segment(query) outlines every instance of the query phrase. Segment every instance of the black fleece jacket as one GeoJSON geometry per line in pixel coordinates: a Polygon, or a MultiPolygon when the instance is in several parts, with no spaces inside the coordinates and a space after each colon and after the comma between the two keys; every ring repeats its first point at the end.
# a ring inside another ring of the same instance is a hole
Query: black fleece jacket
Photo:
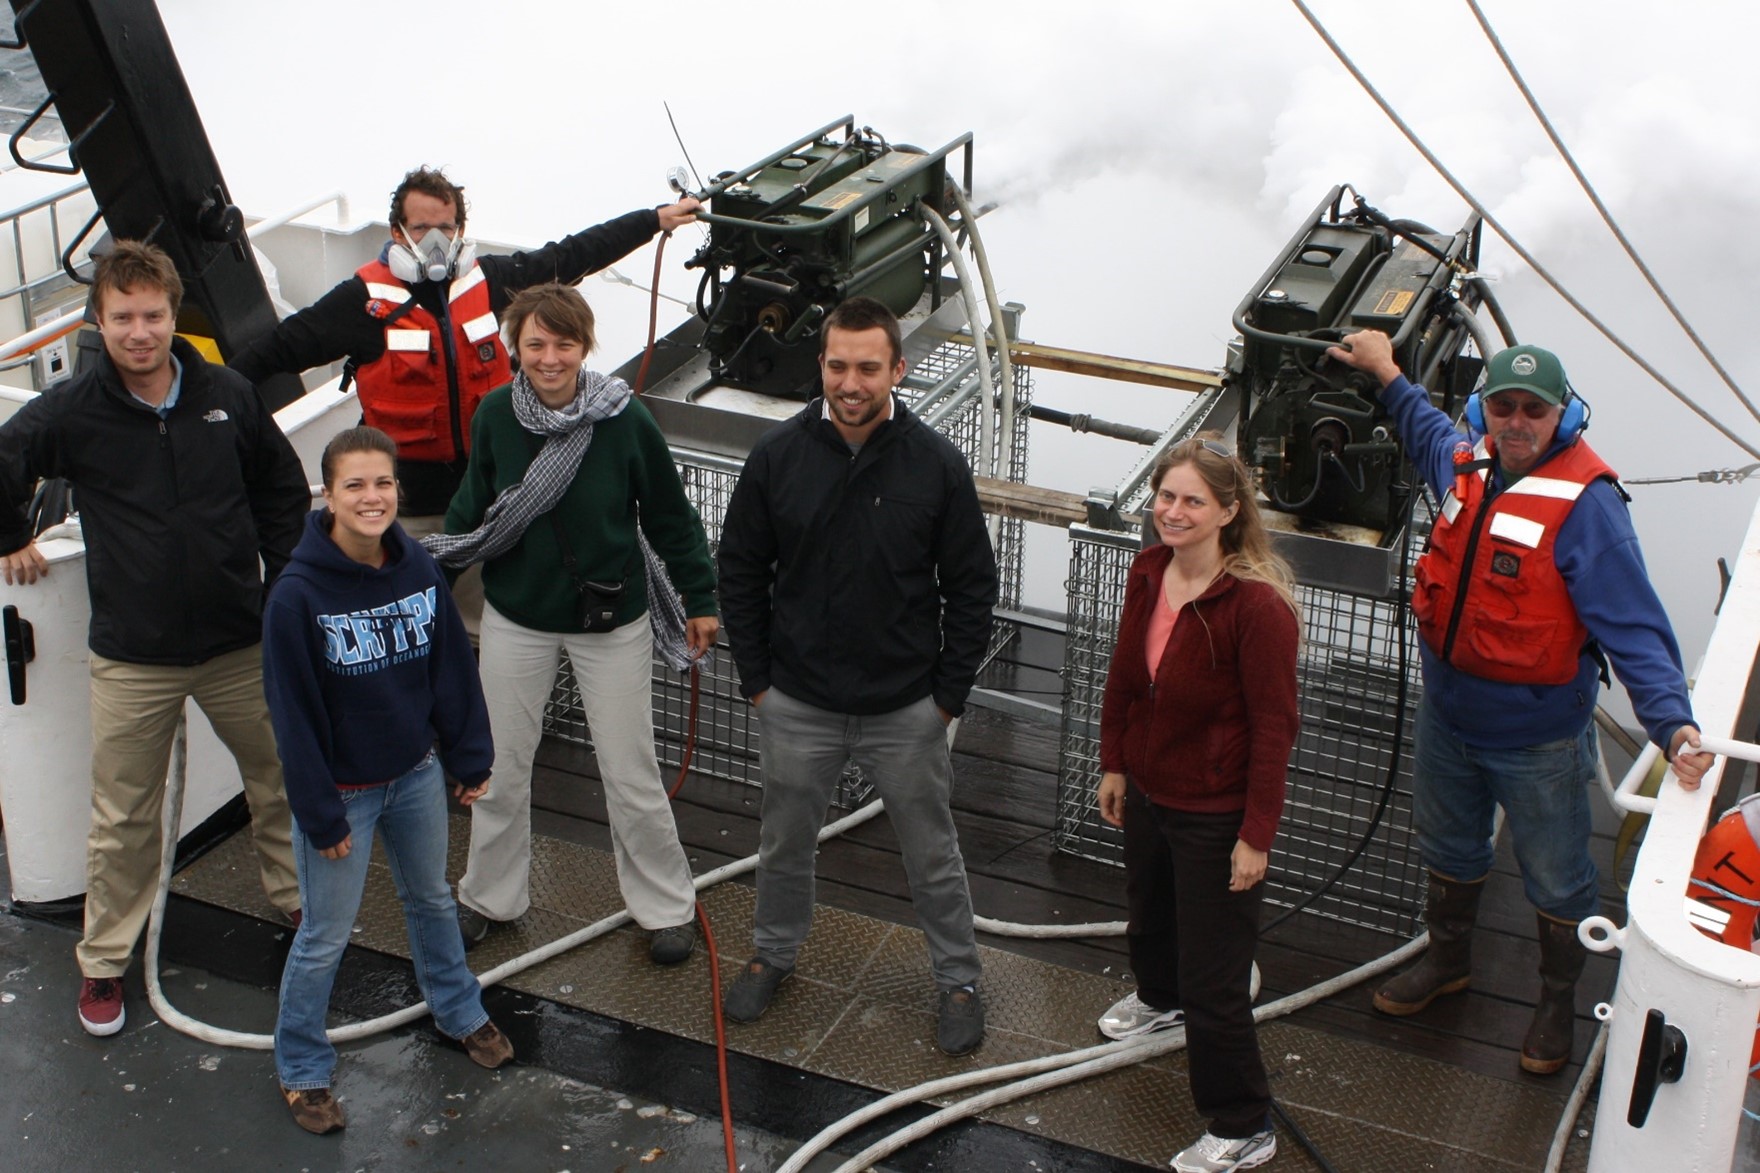
{"type": "Polygon", "coordinates": [[[894,711],[930,695],[949,715],[960,715],[987,647],[998,590],[996,565],[970,469],[958,449],[894,400],[892,414],[854,455],[814,398],[799,414],[767,433],[752,450],[725,513],[718,558],[722,612],[746,697],[776,686],[795,699],[835,712],[866,716],[894,711]]]}
{"type": "Polygon", "coordinates": [[[33,540],[25,514],[37,478],[64,477],[73,483],[84,535],[91,606],[90,650],[106,658],[141,664],[192,665],[260,642],[265,570],[270,581],[287,564],[310,506],[309,489],[298,458],[249,382],[234,372],[207,363],[191,345],[176,337],[171,350],[183,369],[179,400],[164,419],[127,393],[107,355],[98,353],[94,366],[27,403],[0,430],[0,552],[13,553],[33,540]]]}

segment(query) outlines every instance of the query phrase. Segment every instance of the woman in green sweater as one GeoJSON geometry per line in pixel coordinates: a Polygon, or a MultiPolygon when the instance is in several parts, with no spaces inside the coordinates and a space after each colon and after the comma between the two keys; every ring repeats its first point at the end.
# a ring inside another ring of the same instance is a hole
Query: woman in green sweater
{"type": "Polygon", "coordinates": [[[650,677],[656,633],[669,660],[681,664],[713,647],[717,632],[713,569],[701,520],[687,499],[665,438],[624,381],[584,369],[594,343],[593,313],[576,289],[548,283],[518,293],[502,316],[504,333],[519,367],[511,384],[488,394],[474,415],[469,467],[446,516],[446,532],[425,542],[444,567],[484,564],[480,667],[494,742],[496,787],[473,807],[469,863],[458,887],[459,920],[467,948],[529,907],[531,765],[563,649],[569,654],[604,785],[620,886],[632,919],[651,932],[650,957],[662,965],[683,962],[694,948],[694,886],[655,758],[650,677]],[[665,577],[683,600],[666,597],[665,577]],[[664,617],[650,631],[650,613],[664,617]]]}

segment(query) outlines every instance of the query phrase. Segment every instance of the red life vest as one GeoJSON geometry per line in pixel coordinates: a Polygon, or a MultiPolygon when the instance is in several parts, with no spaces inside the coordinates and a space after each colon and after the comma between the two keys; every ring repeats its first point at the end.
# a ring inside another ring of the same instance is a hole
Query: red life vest
{"type": "MultiPolygon", "coordinates": [[[[1755,796],[1750,796],[1712,825],[1697,849],[1687,894],[1686,911],[1689,921],[1703,933],[1746,951],[1754,950],[1760,897],[1760,847],[1753,837],[1760,815],[1755,796]]],[[[1750,1054],[1750,1074],[1760,1079],[1760,1072],[1753,1069],[1760,1060],[1760,1033],[1756,1035],[1750,1054]]]]}
{"type": "Polygon", "coordinates": [[[1557,533],[1587,485],[1616,474],[1580,439],[1504,490],[1487,499],[1490,450],[1483,440],[1474,454],[1481,466],[1456,477],[1455,485],[1445,497],[1427,549],[1416,568],[1412,605],[1423,639],[1437,658],[1472,675],[1503,682],[1558,685],[1574,680],[1589,635],[1576,610],[1553,557],[1557,533]]]}
{"type": "Polygon", "coordinates": [[[385,330],[385,350],[381,357],[357,369],[355,379],[365,422],[386,432],[398,443],[400,459],[446,463],[468,454],[471,420],[478,404],[489,391],[512,380],[511,367],[490,302],[489,287],[480,266],[451,282],[447,297],[451,339],[444,337],[440,321],[425,308],[411,303],[411,290],[377,259],[356,270],[369,292],[366,312],[378,319],[390,319],[385,330]]]}

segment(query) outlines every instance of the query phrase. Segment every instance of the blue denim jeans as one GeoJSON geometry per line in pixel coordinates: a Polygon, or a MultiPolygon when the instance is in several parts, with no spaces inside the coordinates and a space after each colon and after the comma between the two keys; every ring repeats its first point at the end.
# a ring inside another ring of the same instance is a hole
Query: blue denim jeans
{"type": "Polygon", "coordinates": [[[1427,699],[1419,706],[1414,745],[1414,823],[1424,864],[1435,871],[1459,881],[1473,882],[1488,873],[1495,857],[1491,837],[1494,807],[1501,804],[1528,900],[1540,911],[1560,921],[1578,921],[1598,911],[1597,870],[1589,854],[1591,823],[1589,786],[1594,777],[1597,743],[1592,721],[1578,736],[1516,749],[1481,749],[1460,741],[1435,714],[1427,699]]]}
{"type": "Polygon", "coordinates": [[[349,940],[363,894],[375,829],[384,845],[386,857],[405,915],[412,961],[419,986],[440,1031],[460,1039],[487,1023],[478,981],[466,965],[455,905],[444,874],[448,830],[443,771],[432,752],[407,773],[383,786],[341,790],[353,843],[347,857],[326,860],[295,823],[293,840],[304,916],[288,954],[281,985],[274,1051],[279,1082],[293,1091],[329,1087],[337,1055],[325,1035],[327,1009],[335,975],[349,940]]]}

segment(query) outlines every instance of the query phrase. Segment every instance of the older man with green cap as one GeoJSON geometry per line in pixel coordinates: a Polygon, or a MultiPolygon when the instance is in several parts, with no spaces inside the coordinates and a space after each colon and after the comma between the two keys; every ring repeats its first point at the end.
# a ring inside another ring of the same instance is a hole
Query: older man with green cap
{"type": "Polygon", "coordinates": [[[1386,1014],[1411,1015],[1470,984],[1470,942],[1483,884],[1493,862],[1493,808],[1503,806],[1527,896],[1538,912],[1542,990],[1522,1047],[1521,1068],[1541,1075],[1558,1071],[1572,1055],[1575,986],[1585,960],[1575,927],[1599,907],[1597,870],[1590,857],[1589,789],[1597,760],[1593,711],[1608,662],[1619,677],[1648,736],[1666,751],[1683,786],[1696,787],[1713,756],[1700,751],[1676,638],[1650,582],[1616,475],[1581,438],[1590,414],[1553,353],[1535,346],[1512,346],[1490,357],[1483,388],[1467,405],[1468,437],[1400,372],[1386,334],[1369,330],[1351,335],[1328,355],[1379,380],[1382,400],[1417,471],[1441,503],[1429,547],[1415,568],[1412,608],[1420,630],[1424,688],[1415,728],[1413,818],[1422,858],[1430,872],[1425,917],[1431,940],[1422,960],[1378,989],[1373,1004],[1386,1014]]]}

